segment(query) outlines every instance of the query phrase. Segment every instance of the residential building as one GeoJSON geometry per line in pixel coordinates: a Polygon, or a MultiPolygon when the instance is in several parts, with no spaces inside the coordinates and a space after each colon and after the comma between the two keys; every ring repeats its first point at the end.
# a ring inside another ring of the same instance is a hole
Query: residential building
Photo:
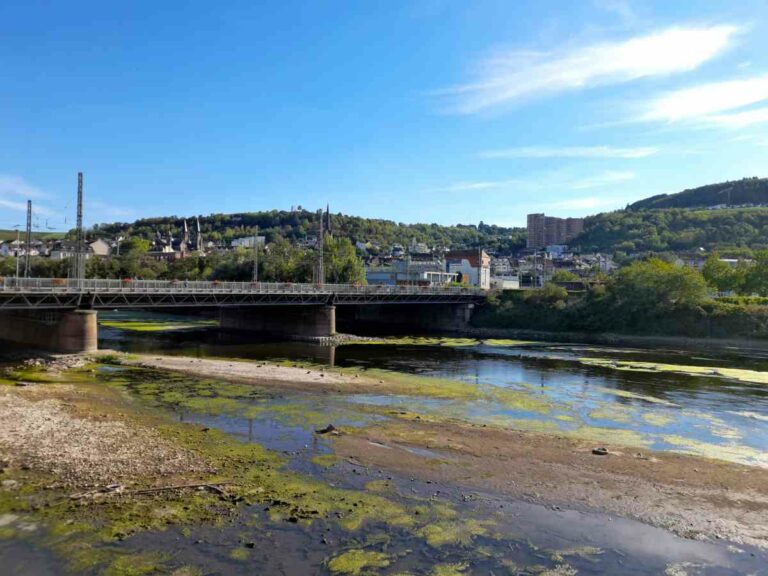
{"type": "Polygon", "coordinates": [[[266,241],[265,236],[248,236],[246,237],[239,238],[231,241],[231,248],[237,248],[241,247],[246,248],[253,249],[256,244],[264,248],[266,241]]]}
{"type": "Polygon", "coordinates": [[[527,247],[535,249],[545,248],[546,246],[566,244],[584,230],[584,218],[565,218],[549,217],[542,213],[527,215],[527,247]]]}
{"type": "Polygon", "coordinates": [[[499,258],[491,258],[491,272],[493,277],[503,277],[508,276],[512,273],[513,269],[512,263],[508,257],[503,257],[499,258]]]}
{"type": "Polygon", "coordinates": [[[490,287],[494,290],[516,290],[520,288],[520,280],[519,276],[492,276],[490,279],[490,287]]]}
{"type": "Polygon", "coordinates": [[[110,244],[106,241],[102,239],[98,239],[89,244],[90,249],[91,253],[95,256],[102,257],[107,257],[111,255],[112,248],[110,244]]]}
{"type": "Polygon", "coordinates": [[[489,255],[481,249],[469,249],[465,250],[454,250],[450,251],[446,254],[447,272],[457,274],[457,281],[461,283],[477,287],[486,290],[490,289],[490,265],[491,259],[489,255]]]}

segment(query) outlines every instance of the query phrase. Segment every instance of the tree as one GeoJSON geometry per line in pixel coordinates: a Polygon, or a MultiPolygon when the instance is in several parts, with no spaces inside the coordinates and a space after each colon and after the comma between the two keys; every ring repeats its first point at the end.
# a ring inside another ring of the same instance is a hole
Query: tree
{"type": "Polygon", "coordinates": [[[280,282],[308,282],[312,280],[313,260],[313,254],[292,244],[286,239],[280,238],[269,245],[263,258],[263,275],[265,281],[280,282]]]}
{"type": "Polygon", "coordinates": [[[124,255],[141,256],[148,252],[151,245],[151,242],[147,239],[139,237],[132,237],[122,243],[121,248],[124,255]]]}
{"type": "Polygon", "coordinates": [[[756,252],[753,264],[745,271],[744,285],[743,292],[750,294],[757,294],[761,296],[768,296],[768,250],[761,250],[756,252]]]}
{"type": "Polygon", "coordinates": [[[635,325],[644,323],[668,313],[676,309],[693,308],[701,305],[708,297],[707,285],[702,275],[693,268],[680,266],[655,258],[649,260],[636,262],[621,269],[610,282],[607,291],[614,310],[606,310],[606,313],[615,314],[614,321],[619,324],[635,325]]]}
{"type": "Polygon", "coordinates": [[[573,272],[568,270],[556,270],[553,274],[551,278],[552,282],[577,282],[581,280],[579,276],[573,272]]]}
{"type": "Polygon", "coordinates": [[[357,256],[356,249],[348,238],[340,238],[336,239],[329,235],[324,238],[324,262],[326,274],[326,282],[336,284],[351,283],[349,284],[366,284],[365,269],[362,260],[357,256]]]}
{"type": "Polygon", "coordinates": [[[712,252],[708,257],[703,267],[702,272],[705,279],[710,286],[721,292],[725,292],[734,290],[738,287],[739,279],[737,272],[731,266],[725,262],[721,261],[717,252],[712,252]]]}

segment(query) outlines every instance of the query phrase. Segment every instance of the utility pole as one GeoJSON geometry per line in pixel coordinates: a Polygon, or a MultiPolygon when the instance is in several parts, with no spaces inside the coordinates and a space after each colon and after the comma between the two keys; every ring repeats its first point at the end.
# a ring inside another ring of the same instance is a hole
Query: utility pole
{"type": "Polygon", "coordinates": [[[83,174],[79,171],[78,176],[77,220],[76,218],[76,242],[75,253],[72,259],[71,272],[70,276],[78,280],[84,279],[85,275],[85,255],[83,221],[83,174]]]}
{"type": "Polygon", "coordinates": [[[25,260],[24,277],[28,278],[30,273],[31,263],[31,237],[32,215],[32,200],[27,200],[27,211],[25,247],[25,260]]]}
{"type": "Polygon", "coordinates": [[[16,244],[15,258],[16,262],[15,261],[16,267],[16,275],[15,275],[17,283],[20,277],[20,231],[17,224],[16,229],[17,233],[16,244]]]}
{"type": "MultiPolygon", "coordinates": [[[[257,225],[253,239],[254,239],[254,260],[252,276],[252,280],[254,283],[258,282],[258,254],[259,248],[258,237],[259,229],[257,225]]],[[[199,220],[198,225],[199,227],[199,220]]]]}
{"type": "Polygon", "coordinates": [[[320,211],[319,226],[317,263],[316,282],[320,286],[324,285],[325,280],[324,259],[324,230],[322,209],[320,211]]]}

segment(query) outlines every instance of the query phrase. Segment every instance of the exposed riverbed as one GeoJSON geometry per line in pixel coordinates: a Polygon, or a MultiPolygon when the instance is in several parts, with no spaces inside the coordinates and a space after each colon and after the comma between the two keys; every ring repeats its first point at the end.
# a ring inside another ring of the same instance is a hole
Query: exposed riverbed
{"type": "MultiPolygon", "coordinates": [[[[203,324],[184,325],[183,319],[162,317],[165,328],[152,329],[152,317],[142,317],[140,331],[120,323],[103,330],[102,347],[120,348],[129,354],[54,374],[12,369],[0,391],[17,410],[38,402],[75,432],[94,420],[138,426],[135,439],[122,442],[144,459],[141,471],[115,467],[115,480],[128,493],[151,486],[219,482],[227,497],[205,488],[137,496],[108,494],[71,503],[66,497],[86,487],[53,487],[60,454],[28,452],[12,461],[4,477],[18,484],[4,488],[0,502],[0,550],[9,573],[212,574],[372,574],[759,574],[768,561],[768,462],[768,389],[761,380],[768,363],[760,358],[698,356],[675,351],[649,351],[494,341],[400,339],[346,345],[335,349],[294,344],[232,343],[203,324]],[[154,452],[140,450],[143,434],[161,434],[154,452]],[[168,452],[191,473],[185,475],[169,465],[168,452]],[[591,454],[597,446],[609,448],[607,457],[591,454]],[[337,430],[317,435],[329,423],[337,430]]],[[[17,424],[0,426],[6,433],[29,434],[38,428],[17,424]]],[[[82,481],[103,487],[109,481],[82,481]]]]}

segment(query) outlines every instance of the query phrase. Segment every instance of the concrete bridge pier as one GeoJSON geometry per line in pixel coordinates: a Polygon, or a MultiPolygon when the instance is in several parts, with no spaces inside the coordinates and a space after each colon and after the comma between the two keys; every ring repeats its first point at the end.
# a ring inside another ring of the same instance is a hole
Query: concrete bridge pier
{"type": "Polygon", "coordinates": [[[266,335],[278,335],[300,340],[317,340],[336,335],[336,307],[329,305],[301,305],[299,306],[265,306],[249,308],[222,308],[220,315],[220,328],[227,330],[238,330],[262,333],[266,335]]]}
{"type": "Polygon", "coordinates": [[[90,310],[43,310],[35,311],[0,312],[0,340],[57,353],[83,353],[97,350],[98,340],[97,312],[90,310]]]}

